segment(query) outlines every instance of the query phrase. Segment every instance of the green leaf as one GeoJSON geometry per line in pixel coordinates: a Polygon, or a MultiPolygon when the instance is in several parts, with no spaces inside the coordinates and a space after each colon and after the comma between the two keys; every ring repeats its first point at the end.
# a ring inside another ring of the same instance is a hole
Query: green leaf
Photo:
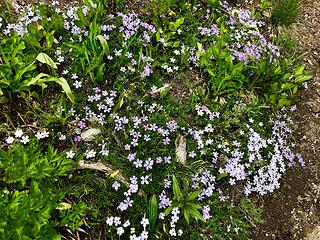
{"type": "Polygon", "coordinates": [[[98,81],[102,81],[104,77],[105,71],[105,63],[104,63],[100,65],[97,71],[96,76],[96,77],[98,81]]]}
{"type": "Polygon", "coordinates": [[[170,92],[171,86],[169,84],[166,86],[162,87],[159,89],[160,93],[160,98],[166,97],[165,96],[170,92]]]}
{"type": "Polygon", "coordinates": [[[278,102],[278,105],[279,107],[288,106],[292,103],[291,102],[289,99],[285,98],[281,98],[278,102]]]}
{"type": "Polygon", "coordinates": [[[304,65],[300,65],[302,66],[297,67],[295,71],[294,76],[296,76],[296,77],[303,74],[304,68],[305,68],[304,65]]]}
{"type": "Polygon", "coordinates": [[[186,220],[189,225],[190,219],[190,212],[189,214],[188,210],[184,210],[183,213],[184,217],[186,220]]]}
{"type": "Polygon", "coordinates": [[[160,39],[160,32],[159,30],[156,34],[156,37],[157,43],[160,39]]]}
{"type": "Polygon", "coordinates": [[[166,212],[164,212],[166,216],[168,216],[173,208],[174,208],[174,205],[172,204],[164,211],[166,212]]]}
{"type": "Polygon", "coordinates": [[[198,204],[190,202],[186,203],[188,204],[188,206],[192,207],[190,208],[198,209],[202,209],[202,206],[198,204]]]}
{"type": "Polygon", "coordinates": [[[153,195],[151,199],[149,201],[149,230],[152,231],[154,230],[156,223],[156,222],[158,218],[158,203],[156,195],[153,195]]]}
{"type": "Polygon", "coordinates": [[[109,55],[110,53],[110,51],[109,46],[107,42],[102,35],[98,35],[96,38],[99,40],[105,54],[109,55]]]}
{"type": "Polygon", "coordinates": [[[37,85],[41,86],[43,82],[40,81],[44,78],[50,77],[48,76],[50,75],[43,73],[41,73],[39,74],[35,77],[30,80],[25,80],[22,85],[22,86],[26,86],[28,87],[33,85],[37,85]]]}
{"type": "Polygon", "coordinates": [[[224,172],[222,173],[220,173],[217,178],[217,180],[219,180],[223,178],[228,176],[228,173],[224,172]]]}
{"type": "Polygon", "coordinates": [[[313,76],[311,75],[301,75],[297,77],[294,81],[297,83],[302,83],[309,80],[313,78],[313,76]]]}
{"type": "Polygon", "coordinates": [[[62,203],[59,203],[57,207],[55,208],[59,210],[64,210],[71,209],[72,205],[68,203],[64,202],[60,202],[62,203]]]}
{"type": "Polygon", "coordinates": [[[202,191],[203,190],[199,190],[195,191],[187,197],[187,201],[191,201],[197,198],[199,194],[200,195],[202,191]]]}
{"type": "Polygon", "coordinates": [[[183,17],[178,19],[174,22],[175,30],[177,30],[184,22],[185,18],[183,17]]]}
{"type": "Polygon", "coordinates": [[[36,59],[37,60],[42,63],[46,64],[55,69],[57,69],[58,68],[55,62],[45,53],[39,53],[36,59]]]}
{"type": "Polygon", "coordinates": [[[66,80],[65,78],[59,77],[61,78],[55,77],[49,77],[44,81],[49,82],[55,82],[57,83],[62,87],[63,91],[64,91],[71,102],[74,103],[74,97],[69,85],[66,80]]]}
{"type": "Polygon", "coordinates": [[[190,214],[194,217],[204,222],[206,222],[206,221],[201,214],[197,209],[192,208],[190,209],[189,210],[190,214]]]}
{"type": "Polygon", "coordinates": [[[183,199],[183,195],[180,189],[179,184],[174,174],[172,177],[172,184],[173,188],[174,198],[179,202],[183,199]]]}
{"type": "Polygon", "coordinates": [[[21,79],[23,75],[27,72],[28,72],[32,71],[36,69],[36,64],[35,66],[34,62],[31,63],[23,68],[17,71],[15,76],[14,77],[14,81],[16,82],[20,82],[21,79]]]}

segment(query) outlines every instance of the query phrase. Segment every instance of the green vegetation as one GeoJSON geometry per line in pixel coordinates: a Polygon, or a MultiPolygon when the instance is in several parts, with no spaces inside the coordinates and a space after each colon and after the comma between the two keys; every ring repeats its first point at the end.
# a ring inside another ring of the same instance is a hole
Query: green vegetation
{"type": "MultiPolygon", "coordinates": [[[[270,2],[262,1],[258,9],[239,8],[226,2],[211,0],[206,1],[160,0],[152,1],[144,10],[145,14],[137,15],[125,8],[125,1],[111,1],[85,0],[84,4],[61,7],[56,2],[23,7],[15,21],[10,14],[1,13],[0,24],[0,106],[4,110],[0,117],[0,188],[1,194],[0,239],[191,239],[250,239],[253,227],[263,222],[262,211],[254,196],[270,194],[280,188],[280,181],[287,168],[304,163],[297,146],[290,141],[293,123],[295,95],[303,84],[312,78],[301,63],[299,54],[295,52],[292,42],[284,36],[270,35],[265,25],[271,24],[280,9],[279,5],[273,7],[272,18],[265,17],[264,11],[270,11],[270,2]]],[[[284,20],[275,20],[282,24],[284,20]]]]}
{"type": "Polygon", "coordinates": [[[277,0],[273,2],[273,7],[271,15],[271,19],[274,24],[279,25],[289,26],[290,25],[297,22],[299,15],[300,8],[301,4],[301,0],[277,0]]]}

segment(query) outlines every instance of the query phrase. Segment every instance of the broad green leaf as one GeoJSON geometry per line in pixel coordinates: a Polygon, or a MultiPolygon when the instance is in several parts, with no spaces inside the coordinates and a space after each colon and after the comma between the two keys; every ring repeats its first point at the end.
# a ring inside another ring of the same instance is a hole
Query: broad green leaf
{"type": "Polygon", "coordinates": [[[206,221],[201,214],[197,209],[192,208],[190,209],[189,210],[190,214],[194,217],[204,222],[206,222],[206,221]]]}
{"type": "Polygon", "coordinates": [[[156,34],[156,37],[157,43],[160,39],[160,32],[159,30],[156,34]]]}
{"type": "Polygon", "coordinates": [[[313,76],[311,75],[301,75],[299,76],[295,79],[296,84],[297,83],[302,83],[309,80],[313,78],[313,76]]]}
{"type": "Polygon", "coordinates": [[[61,78],[55,77],[47,77],[49,78],[45,79],[45,82],[55,82],[57,83],[62,87],[63,91],[64,91],[71,102],[74,103],[74,97],[69,85],[66,80],[65,78],[59,77],[61,78]]]}
{"type": "Polygon", "coordinates": [[[107,42],[102,35],[98,35],[96,38],[99,40],[105,54],[109,55],[110,53],[110,51],[109,46],[107,42]]]}
{"type": "Polygon", "coordinates": [[[44,78],[50,77],[48,76],[50,75],[43,73],[41,73],[39,74],[35,77],[30,80],[25,80],[22,85],[23,86],[28,86],[28,87],[33,85],[37,85],[41,86],[42,82],[40,81],[44,78]]]}
{"type": "Polygon", "coordinates": [[[55,69],[57,69],[58,68],[55,62],[45,53],[39,53],[36,59],[37,60],[42,63],[46,64],[55,69]]]}
{"type": "Polygon", "coordinates": [[[189,225],[190,217],[190,212],[189,214],[188,210],[184,210],[183,213],[184,217],[186,220],[189,225]]]}
{"type": "Polygon", "coordinates": [[[202,206],[198,204],[190,202],[186,203],[188,204],[188,206],[192,207],[190,208],[198,209],[202,209],[202,206]]]}
{"type": "Polygon", "coordinates": [[[156,195],[153,195],[151,199],[149,201],[149,230],[152,231],[154,230],[156,223],[156,222],[158,218],[158,203],[156,195]]]}
{"type": "Polygon", "coordinates": [[[187,201],[191,201],[197,198],[199,194],[200,195],[202,191],[203,190],[199,190],[195,191],[187,197],[187,201]]]}
{"type": "Polygon", "coordinates": [[[31,63],[23,68],[17,71],[14,77],[14,81],[17,82],[19,82],[24,74],[27,72],[28,72],[32,71],[36,69],[36,64],[35,66],[34,62],[31,63]]]}
{"type": "Polygon", "coordinates": [[[175,28],[175,32],[184,22],[185,18],[184,17],[177,19],[174,23],[175,28]]]}
{"type": "Polygon", "coordinates": [[[285,98],[281,98],[278,102],[278,105],[279,107],[288,106],[292,103],[291,102],[289,99],[285,98]]]}
{"type": "Polygon", "coordinates": [[[294,76],[296,76],[296,77],[302,74],[303,74],[304,68],[305,68],[304,65],[300,65],[302,66],[297,67],[295,71],[294,76]]]}
{"type": "Polygon", "coordinates": [[[180,42],[179,41],[175,41],[177,42],[174,42],[172,46],[175,47],[179,47],[180,46],[180,42]]]}
{"type": "Polygon", "coordinates": [[[169,84],[166,86],[162,87],[159,89],[160,93],[160,98],[166,97],[165,96],[170,92],[171,86],[169,84]]]}
{"type": "Polygon", "coordinates": [[[104,63],[100,65],[97,71],[96,76],[96,77],[98,81],[102,81],[104,77],[105,71],[105,63],[104,63]]]}

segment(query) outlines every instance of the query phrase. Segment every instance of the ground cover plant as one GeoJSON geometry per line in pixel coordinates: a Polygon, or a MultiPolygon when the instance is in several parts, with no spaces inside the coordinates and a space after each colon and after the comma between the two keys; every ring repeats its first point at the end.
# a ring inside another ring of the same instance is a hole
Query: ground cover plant
{"type": "Polygon", "coordinates": [[[250,239],[252,227],[263,221],[262,212],[255,200],[255,196],[270,194],[280,187],[281,179],[289,167],[305,166],[298,147],[291,139],[294,110],[294,96],[303,83],[311,79],[296,55],[289,51],[280,36],[267,34],[267,26],[271,21],[265,14],[271,4],[265,0],[255,9],[248,9],[223,1],[173,1],[156,0],[146,7],[147,14],[139,15],[125,7],[124,1],[88,1],[79,5],[61,6],[58,1],[21,7],[16,22],[8,16],[1,17],[0,32],[0,103],[4,110],[0,118],[0,151],[1,205],[4,210],[1,214],[0,234],[3,239],[239,239],[250,239]]]}

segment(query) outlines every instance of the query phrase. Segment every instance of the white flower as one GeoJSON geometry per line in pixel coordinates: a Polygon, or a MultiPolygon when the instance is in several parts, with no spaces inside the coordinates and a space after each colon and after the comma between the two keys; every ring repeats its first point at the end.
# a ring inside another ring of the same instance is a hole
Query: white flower
{"type": "Polygon", "coordinates": [[[123,225],[123,227],[126,227],[130,226],[130,221],[128,219],[123,225]]]}
{"type": "Polygon", "coordinates": [[[112,185],[113,188],[117,191],[120,187],[121,186],[119,182],[117,181],[115,181],[112,185]]]}
{"type": "Polygon", "coordinates": [[[140,236],[141,239],[143,240],[147,240],[148,238],[148,232],[146,231],[142,231],[141,235],[140,236]]]}
{"type": "Polygon", "coordinates": [[[35,136],[38,140],[42,138],[42,136],[41,132],[37,132],[35,136]]]}
{"type": "Polygon", "coordinates": [[[71,79],[78,79],[78,77],[76,73],[73,73],[71,77],[71,79]]]}
{"type": "Polygon", "coordinates": [[[171,230],[170,228],[169,234],[172,236],[176,236],[177,234],[176,235],[176,231],[173,227],[171,230]]]}
{"type": "Polygon", "coordinates": [[[45,131],[43,131],[42,134],[43,137],[41,138],[45,138],[49,137],[49,132],[45,131]]]}
{"type": "Polygon", "coordinates": [[[76,82],[72,85],[77,89],[82,87],[82,82],[80,81],[75,81],[76,82]]]}
{"type": "Polygon", "coordinates": [[[141,222],[140,222],[143,227],[145,227],[149,224],[149,220],[147,218],[143,217],[141,222]]]}
{"type": "Polygon", "coordinates": [[[37,132],[35,136],[38,140],[48,137],[49,137],[49,133],[46,131],[42,131],[44,132],[37,132]]]}
{"type": "Polygon", "coordinates": [[[70,151],[66,152],[67,158],[72,159],[74,158],[75,154],[71,149],[70,151]]]}
{"type": "Polygon", "coordinates": [[[178,236],[182,236],[183,232],[182,229],[179,229],[178,232],[178,236]]]}
{"type": "Polygon", "coordinates": [[[62,134],[59,136],[59,140],[64,141],[62,140],[66,140],[66,135],[62,134]]]}
{"type": "Polygon", "coordinates": [[[114,217],[107,217],[106,221],[107,225],[112,226],[113,225],[114,217]]]}
{"type": "Polygon", "coordinates": [[[20,139],[21,143],[26,144],[30,141],[29,136],[22,136],[22,137],[21,141],[20,139]]]}
{"type": "Polygon", "coordinates": [[[117,226],[121,224],[121,218],[119,217],[114,217],[114,225],[117,226]]]}
{"type": "Polygon", "coordinates": [[[18,138],[22,137],[23,133],[24,132],[20,129],[17,129],[14,134],[16,138],[18,138]]]}
{"type": "Polygon", "coordinates": [[[96,152],[93,150],[89,150],[91,151],[87,151],[85,155],[86,155],[86,159],[93,158],[96,156],[96,152]]]}
{"type": "Polygon", "coordinates": [[[117,233],[120,237],[124,232],[124,231],[123,227],[118,227],[117,229],[117,233]]]}
{"type": "Polygon", "coordinates": [[[174,215],[178,215],[180,212],[179,208],[176,207],[172,209],[171,213],[174,215]]]}
{"type": "Polygon", "coordinates": [[[149,176],[142,176],[141,179],[141,184],[144,185],[148,185],[149,183],[149,176]]]}
{"type": "Polygon", "coordinates": [[[63,70],[62,74],[65,75],[69,73],[69,71],[67,70],[63,70]]]}
{"type": "Polygon", "coordinates": [[[164,220],[166,216],[165,213],[161,212],[159,215],[159,219],[164,220]]]}
{"type": "Polygon", "coordinates": [[[9,136],[6,140],[7,144],[12,144],[14,142],[15,138],[10,136],[10,138],[9,136]]]}

